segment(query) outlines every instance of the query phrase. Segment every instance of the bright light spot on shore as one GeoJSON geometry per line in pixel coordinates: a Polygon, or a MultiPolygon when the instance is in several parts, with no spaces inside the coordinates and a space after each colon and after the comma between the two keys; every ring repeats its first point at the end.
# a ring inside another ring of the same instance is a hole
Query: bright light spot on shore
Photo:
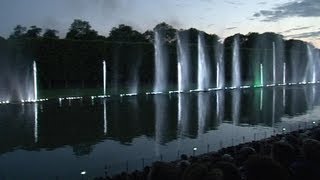
{"type": "Polygon", "coordinates": [[[198,148],[194,147],[193,150],[196,151],[197,149],[198,148]]]}
{"type": "Polygon", "coordinates": [[[286,128],[282,128],[283,131],[286,131],[286,128]]]}
{"type": "Polygon", "coordinates": [[[80,171],[82,172],[79,174],[84,175],[86,174],[86,171],[80,171]]]}

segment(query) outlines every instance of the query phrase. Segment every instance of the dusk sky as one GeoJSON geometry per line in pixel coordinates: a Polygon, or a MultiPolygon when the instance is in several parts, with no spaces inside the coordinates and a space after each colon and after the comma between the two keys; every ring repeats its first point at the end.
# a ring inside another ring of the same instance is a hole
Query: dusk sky
{"type": "Polygon", "coordinates": [[[36,25],[44,29],[49,28],[58,29],[60,37],[64,37],[70,25],[74,19],[80,19],[89,21],[93,29],[97,30],[99,34],[107,36],[111,28],[123,24],[129,25],[138,31],[143,32],[148,29],[152,29],[155,25],[161,22],[166,22],[175,28],[180,29],[186,29],[193,27],[211,34],[216,34],[223,38],[236,33],[246,34],[249,32],[275,32],[284,35],[287,39],[292,38],[299,39],[310,42],[320,48],[320,0],[91,0],[90,0],[1,0],[0,5],[0,36],[8,37],[16,25],[20,24],[28,27],[32,25],[36,25]]]}

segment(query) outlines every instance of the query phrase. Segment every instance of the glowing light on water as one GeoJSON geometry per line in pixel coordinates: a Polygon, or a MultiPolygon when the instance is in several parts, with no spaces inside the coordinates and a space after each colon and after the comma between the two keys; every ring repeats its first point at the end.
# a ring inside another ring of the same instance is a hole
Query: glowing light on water
{"type": "Polygon", "coordinates": [[[33,61],[33,74],[34,88],[34,100],[35,102],[38,98],[37,85],[37,70],[36,63],[37,62],[33,61]]]}
{"type": "Polygon", "coordinates": [[[106,61],[103,61],[103,95],[106,95],[106,61]]]}
{"type": "Polygon", "coordinates": [[[120,97],[125,97],[136,96],[138,94],[136,93],[130,93],[128,94],[120,94],[120,97]]]}

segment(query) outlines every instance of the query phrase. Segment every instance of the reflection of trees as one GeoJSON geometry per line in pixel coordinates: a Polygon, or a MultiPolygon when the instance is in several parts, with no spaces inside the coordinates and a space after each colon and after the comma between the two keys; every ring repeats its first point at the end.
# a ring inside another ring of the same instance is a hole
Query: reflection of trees
{"type": "Polygon", "coordinates": [[[81,156],[90,154],[93,150],[93,145],[96,143],[80,143],[82,144],[73,145],[72,148],[73,146],[73,151],[76,156],[81,156]]]}
{"type": "Polygon", "coordinates": [[[240,126],[245,124],[270,126],[274,123],[280,122],[283,116],[294,116],[305,113],[319,103],[318,92],[312,87],[308,88],[287,88],[285,92],[286,100],[286,106],[283,105],[283,97],[284,93],[282,88],[269,88],[249,90],[242,90],[235,94],[235,91],[218,91],[215,96],[209,93],[171,95],[171,97],[164,95],[148,96],[148,98],[141,96],[119,99],[108,99],[106,103],[107,124],[108,130],[106,136],[104,133],[104,108],[103,103],[90,106],[86,104],[72,103],[72,106],[64,106],[60,107],[56,104],[49,102],[41,104],[43,109],[38,111],[38,142],[35,144],[34,123],[35,110],[33,104],[0,106],[0,153],[11,151],[17,148],[29,150],[38,150],[41,148],[50,149],[50,150],[64,146],[69,146],[73,147],[75,155],[79,156],[91,153],[94,145],[107,138],[125,144],[131,144],[135,138],[143,136],[150,138],[157,137],[159,144],[165,144],[177,138],[179,133],[179,137],[197,138],[200,134],[216,129],[223,120],[231,120],[227,123],[231,123],[237,117],[240,126]],[[238,107],[234,106],[234,100],[242,98],[238,107]],[[240,110],[236,112],[233,109],[240,110]],[[232,113],[238,113],[234,115],[232,113]]]}

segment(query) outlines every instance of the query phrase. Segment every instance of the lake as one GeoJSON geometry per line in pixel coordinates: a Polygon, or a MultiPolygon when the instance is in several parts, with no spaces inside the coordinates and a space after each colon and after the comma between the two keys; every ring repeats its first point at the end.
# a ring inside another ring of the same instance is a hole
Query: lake
{"type": "Polygon", "coordinates": [[[203,153],[217,150],[223,147],[234,145],[244,142],[266,138],[274,134],[310,127],[320,119],[320,85],[306,85],[302,86],[276,87],[187,93],[175,94],[141,95],[129,97],[113,96],[109,98],[97,98],[85,97],[77,99],[51,99],[45,102],[18,104],[8,104],[0,106],[0,179],[81,179],[80,171],[87,171],[86,177],[104,176],[105,171],[112,174],[128,170],[141,169],[143,165],[150,165],[153,161],[160,160],[170,161],[176,159],[183,153],[190,155],[203,153]]]}

